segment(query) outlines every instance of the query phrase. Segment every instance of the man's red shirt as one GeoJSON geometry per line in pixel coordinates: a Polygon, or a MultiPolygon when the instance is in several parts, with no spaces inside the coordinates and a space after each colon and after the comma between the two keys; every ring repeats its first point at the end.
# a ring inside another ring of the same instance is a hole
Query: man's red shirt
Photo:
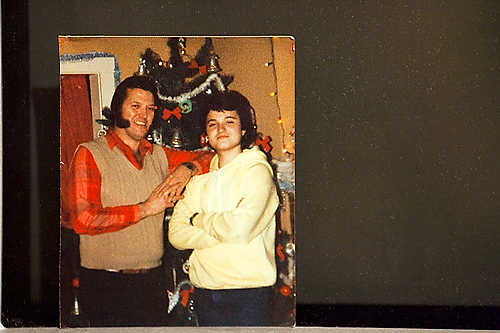
{"type": "MultiPolygon", "coordinates": [[[[68,208],[71,220],[71,226],[77,233],[82,234],[94,235],[109,232],[118,231],[139,221],[139,204],[103,208],[101,201],[101,175],[93,156],[87,148],[79,147],[76,152],[70,168],[68,180],[68,208]]],[[[182,163],[190,161],[196,166],[200,173],[208,173],[210,162],[215,153],[207,151],[184,151],[163,147],[168,163],[169,173],[182,163]]],[[[153,152],[153,145],[144,139],[139,143],[140,162],[136,161],[130,148],[113,131],[109,131],[105,138],[111,150],[116,146],[138,170],[142,169],[145,154],[153,152]]]]}

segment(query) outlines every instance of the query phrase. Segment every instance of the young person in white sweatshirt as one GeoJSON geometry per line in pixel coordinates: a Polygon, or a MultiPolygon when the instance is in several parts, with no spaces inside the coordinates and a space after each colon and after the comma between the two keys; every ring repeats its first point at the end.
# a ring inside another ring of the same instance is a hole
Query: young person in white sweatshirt
{"type": "Polygon", "coordinates": [[[254,144],[257,137],[257,129],[253,110],[247,99],[235,90],[213,95],[205,120],[207,141],[216,152],[211,164],[209,173],[192,178],[184,193],[184,198],[177,203],[169,224],[168,237],[172,245],[178,249],[194,249],[189,259],[189,277],[195,288],[195,298],[200,326],[269,326],[271,287],[276,283],[275,242],[275,215],[279,202],[271,168],[264,153],[254,144]]]}

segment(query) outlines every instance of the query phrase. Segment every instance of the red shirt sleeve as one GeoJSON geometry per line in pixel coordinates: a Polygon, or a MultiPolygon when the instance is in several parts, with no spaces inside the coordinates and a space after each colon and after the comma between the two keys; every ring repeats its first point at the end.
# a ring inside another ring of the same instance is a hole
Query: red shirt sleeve
{"type": "Polygon", "coordinates": [[[162,146],[166,154],[168,162],[169,174],[173,171],[181,164],[185,162],[191,162],[195,165],[198,170],[198,174],[203,174],[209,172],[210,164],[215,152],[202,150],[198,151],[187,151],[174,149],[162,146]]]}
{"type": "Polygon", "coordinates": [[[79,147],[76,152],[71,165],[69,173],[68,194],[68,206],[73,229],[79,234],[84,234],[93,235],[117,231],[138,222],[139,210],[138,205],[133,205],[110,207],[103,208],[100,197],[101,191],[101,176],[95,160],[89,150],[84,147],[79,147]]]}

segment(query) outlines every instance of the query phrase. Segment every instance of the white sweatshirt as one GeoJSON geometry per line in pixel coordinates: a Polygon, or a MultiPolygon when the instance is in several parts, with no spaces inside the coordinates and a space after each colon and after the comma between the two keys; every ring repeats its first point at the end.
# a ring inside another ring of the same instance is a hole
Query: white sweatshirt
{"type": "Polygon", "coordinates": [[[190,265],[189,274],[191,282],[197,287],[211,289],[230,289],[272,286],[276,282],[275,245],[275,215],[279,202],[273,179],[272,169],[267,162],[265,155],[256,147],[245,150],[222,168],[218,169],[218,156],[213,157],[209,173],[194,177],[186,187],[184,198],[177,203],[169,224],[168,237],[172,245],[178,249],[194,249],[189,261],[190,265]]]}

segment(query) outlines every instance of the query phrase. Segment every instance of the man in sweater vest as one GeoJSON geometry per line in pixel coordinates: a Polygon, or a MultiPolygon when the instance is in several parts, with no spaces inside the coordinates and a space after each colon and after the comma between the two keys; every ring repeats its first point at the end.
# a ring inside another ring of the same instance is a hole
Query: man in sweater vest
{"type": "Polygon", "coordinates": [[[181,196],[181,192],[193,174],[207,172],[213,153],[180,151],[149,143],[145,138],[153,119],[158,100],[155,82],[144,75],[126,78],[117,88],[111,102],[111,127],[106,136],[81,144],[76,150],[70,170],[68,189],[68,204],[73,228],[80,236],[80,310],[88,319],[88,325],[93,327],[110,326],[165,326],[168,302],[165,290],[167,286],[164,271],[160,269],[163,252],[163,213],[166,208],[172,207],[181,196]]]}

